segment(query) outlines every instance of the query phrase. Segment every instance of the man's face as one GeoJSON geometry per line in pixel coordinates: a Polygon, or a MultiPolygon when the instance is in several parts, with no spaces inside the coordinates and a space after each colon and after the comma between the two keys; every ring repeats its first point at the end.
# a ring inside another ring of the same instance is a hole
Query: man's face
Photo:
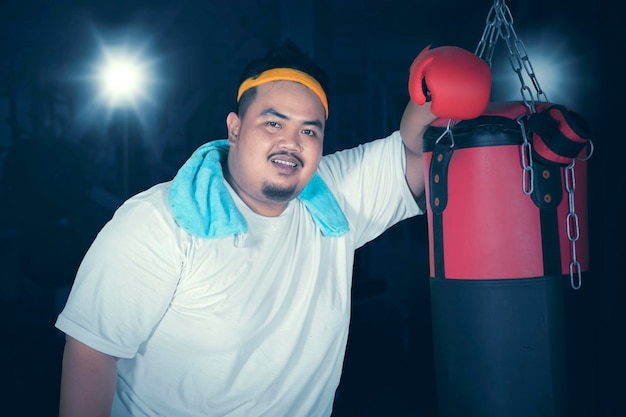
{"type": "Polygon", "coordinates": [[[257,86],[256,96],[242,119],[235,113],[230,113],[227,118],[228,133],[230,146],[226,176],[227,180],[242,200],[256,213],[267,216],[277,216],[284,210],[288,202],[299,195],[316,171],[322,155],[325,120],[325,110],[317,96],[304,85],[289,81],[275,81],[257,86]]]}

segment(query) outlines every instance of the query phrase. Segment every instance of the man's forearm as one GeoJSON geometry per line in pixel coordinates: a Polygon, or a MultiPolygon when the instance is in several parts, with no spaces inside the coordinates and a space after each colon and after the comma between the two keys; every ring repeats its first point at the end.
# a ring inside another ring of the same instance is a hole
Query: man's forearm
{"type": "Polygon", "coordinates": [[[421,106],[409,101],[403,114],[400,125],[400,132],[407,150],[413,154],[418,155],[423,155],[423,136],[430,124],[436,120],[437,116],[433,115],[430,110],[430,103],[426,103],[421,106]]]}
{"type": "Polygon", "coordinates": [[[412,102],[409,102],[406,107],[400,125],[400,132],[405,147],[406,161],[406,172],[405,176],[410,189],[414,197],[418,199],[423,195],[424,191],[423,145],[423,136],[431,123],[438,118],[430,112],[430,103],[419,106],[412,102]]]}

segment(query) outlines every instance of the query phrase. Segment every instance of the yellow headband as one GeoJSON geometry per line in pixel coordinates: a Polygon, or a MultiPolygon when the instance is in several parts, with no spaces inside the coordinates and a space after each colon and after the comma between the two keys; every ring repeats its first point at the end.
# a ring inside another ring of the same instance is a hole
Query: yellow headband
{"type": "Polygon", "coordinates": [[[307,87],[317,95],[321,102],[325,110],[326,118],[328,118],[328,104],[326,95],[322,87],[316,79],[301,71],[289,68],[275,68],[262,72],[259,76],[246,79],[239,87],[237,98],[238,103],[244,92],[252,88],[271,81],[292,81],[297,82],[307,87]]]}

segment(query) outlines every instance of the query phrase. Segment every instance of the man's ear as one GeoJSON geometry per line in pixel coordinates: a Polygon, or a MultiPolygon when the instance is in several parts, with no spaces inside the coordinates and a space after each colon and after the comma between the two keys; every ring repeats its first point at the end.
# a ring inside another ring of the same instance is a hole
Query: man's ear
{"type": "Polygon", "coordinates": [[[238,136],[240,128],[241,122],[239,117],[235,112],[230,112],[227,116],[226,122],[227,126],[228,138],[229,143],[234,143],[238,136]]]}

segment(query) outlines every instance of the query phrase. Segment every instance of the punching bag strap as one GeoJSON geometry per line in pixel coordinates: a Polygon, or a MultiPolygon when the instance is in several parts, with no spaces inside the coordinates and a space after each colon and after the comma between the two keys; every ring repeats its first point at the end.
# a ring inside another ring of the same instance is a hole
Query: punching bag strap
{"type": "Polygon", "coordinates": [[[557,209],[563,198],[562,186],[561,167],[553,165],[546,164],[537,159],[534,164],[533,189],[531,196],[533,202],[539,209],[542,251],[544,275],[561,275],[560,233],[558,225],[559,219],[557,209]]]}
{"type": "Polygon", "coordinates": [[[542,161],[535,160],[533,168],[534,172],[533,179],[533,190],[531,194],[532,199],[535,205],[541,209],[548,209],[555,210],[561,202],[563,195],[562,188],[561,167],[547,164],[542,161]]]}
{"type": "Polygon", "coordinates": [[[579,114],[560,105],[552,105],[544,110],[530,115],[527,121],[527,126],[532,134],[533,148],[536,158],[546,163],[561,166],[567,166],[589,145],[590,133],[586,122],[579,114]]]}
{"type": "Polygon", "coordinates": [[[439,139],[440,139],[447,133],[451,136],[452,144],[438,140],[435,145],[433,151],[429,169],[430,173],[429,178],[429,182],[430,196],[429,203],[432,214],[433,224],[433,240],[434,278],[445,278],[444,261],[442,216],[448,201],[448,176],[450,160],[454,151],[454,143],[451,131],[447,130],[439,139]]]}
{"type": "Polygon", "coordinates": [[[446,143],[437,143],[434,148],[430,165],[429,188],[430,186],[430,204],[433,214],[439,215],[442,214],[447,204],[448,196],[448,169],[450,160],[453,153],[454,147],[446,143]]]}

